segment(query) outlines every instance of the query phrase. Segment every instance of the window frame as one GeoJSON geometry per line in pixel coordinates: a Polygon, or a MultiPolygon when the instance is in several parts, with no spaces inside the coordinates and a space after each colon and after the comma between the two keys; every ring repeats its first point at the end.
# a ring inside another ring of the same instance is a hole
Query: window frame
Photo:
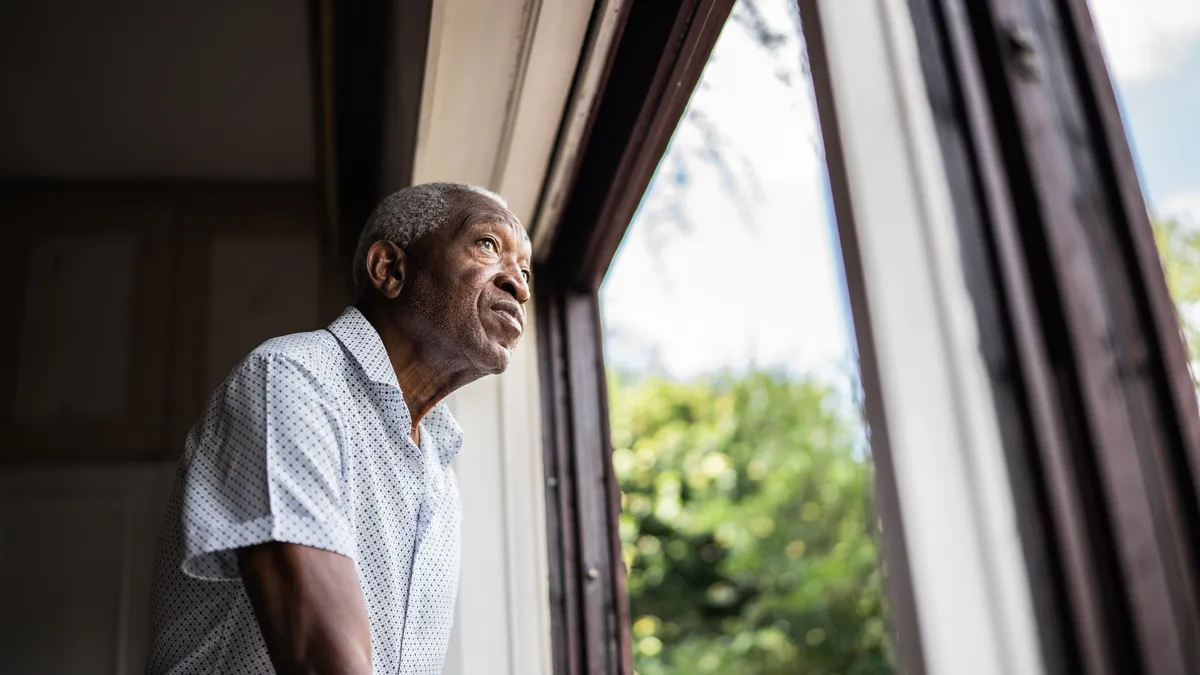
{"type": "Polygon", "coordinates": [[[1197,596],[1200,513],[1196,500],[1200,462],[1196,395],[1121,116],[1086,0],[911,0],[923,50],[932,57],[923,62],[941,128],[944,157],[960,166],[956,205],[982,257],[973,271],[976,306],[991,305],[996,328],[1006,334],[989,354],[994,385],[1009,392],[1008,452],[1025,508],[1022,523],[1048,673],[1194,673],[1200,666],[1187,644],[1200,632],[1200,600],[1197,596]]]}
{"type": "Polygon", "coordinates": [[[543,195],[543,211],[549,197],[562,199],[554,218],[540,220],[534,231],[536,317],[538,326],[549,553],[554,672],[564,675],[633,674],[629,609],[618,533],[619,491],[612,467],[598,291],[607,269],[679,121],[735,0],[674,0],[670,2],[598,2],[593,17],[592,44],[601,39],[608,45],[599,77],[577,79],[574,112],[585,116],[584,128],[562,129],[557,156],[563,157],[564,142],[573,144],[568,165],[559,162],[553,175],[568,186],[560,195],[543,195]],[[584,81],[597,88],[592,96],[579,96],[579,87],[584,81]]]}
{"type": "MultiPolygon", "coordinates": [[[[584,133],[563,131],[559,137],[583,145],[571,151],[576,165],[559,169],[568,176],[565,196],[543,194],[543,214],[550,196],[563,200],[553,217],[540,220],[534,230],[535,290],[541,368],[548,535],[555,673],[572,675],[633,672],[625,575],[618,532],[619,492],[612,466],[598,289],[679,121],[736,0],[685,0],[673,2],[617,2],[621,15],[597,96],[591,99],[584,133]]],[[[894,483],[885,447],[875,450],[878,507],[886,524],[889,593],[909,672],[921,672],[921,654],[894,483]]],[[[593,23],[614,8],[598,3],[593,23]]]]}

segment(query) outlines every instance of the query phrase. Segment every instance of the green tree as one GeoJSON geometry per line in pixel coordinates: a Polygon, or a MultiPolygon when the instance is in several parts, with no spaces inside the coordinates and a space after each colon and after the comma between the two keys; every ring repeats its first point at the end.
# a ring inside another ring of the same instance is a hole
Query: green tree
{"type": "Polygon", "coordinates": [[[859,425],[839,409],[834,391],[818,382],[757,372],[741,377],[683,383],[652,379],[629,385],[613,377],[611,404],[615,464],[622,491],[621,537],[628,574],[636,670],[642,675],[709,673],[721,675],[880,675],[892,672],[886,629],[886,605],[870,508],[872,477],[869,459],[858,455],[859,425]]]}
{"type": "MultiPolygon", "coordinates": [[[[1200,360],[1200,231],[1193,227],[1187,227],[1176,220],[1157,220],[1154,225],[1154,232],[1168,286],[1179,317],[1181,328],[1188,347],[1189,360],[1193,365],[1200,360]]],[[[1192,370],[1193,381],[1200,387],[1194,366],[1192,370]]]]}

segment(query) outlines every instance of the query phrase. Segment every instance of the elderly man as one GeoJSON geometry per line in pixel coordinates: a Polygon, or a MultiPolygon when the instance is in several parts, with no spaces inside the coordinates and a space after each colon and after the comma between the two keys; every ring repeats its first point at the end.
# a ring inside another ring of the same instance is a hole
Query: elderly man
{"type": "MultiPolygon", "coordinates": [[[[442,401],[449,393],[483,376],[504,371],[523,331],[529,291],[530,242],[520,223],[499,197],[481,188],[439,182],[405,189],[383,200],[364,228],[353,262],[359,300],[325,330],[271,339],[256,349],[224,380],[189,436],[159,548],[152,612],[154,626],[148,672],[175,674],[441,674],[451,627],[458,579],[460,503],[451,461],[461,446],[461,431],[442,401]]],[[[286,283],[289,262],[265,259],[286,283]]]]}

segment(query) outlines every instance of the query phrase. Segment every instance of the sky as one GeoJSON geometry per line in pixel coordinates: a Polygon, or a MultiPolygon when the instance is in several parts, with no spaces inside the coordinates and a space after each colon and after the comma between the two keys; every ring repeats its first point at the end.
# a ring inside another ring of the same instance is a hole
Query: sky
{"type": "MultiPolygon", "coordinates": [[[[801,74],[802,46],[787,0],[759,0],[767,25],[788,38],[772,51],[758,45],[741,24],[726,24],[689,106],[602,287],[606,359],[620,370],[661,373],[683,380],[715,372],[764,367],[848,382],[853,376],[853,340],[815,112],[807,79],[801,74]]],[[[1093,13],[1114,76],[1147,198],[1155,212],[1200,226],[1200,135],[1195,120],[1200,111],[1200,0],[1091,0],[1093,13]]]]}
{"type": "Polygon", "coordinates": [[[1180,218],[1200,227],[1200,130],[1196,121],[1200,110],[1200,3],[1196,0],[1091,0],[1090,4],[1122,105],[1128,133],[1139,167],[1147,200],[1159,215],[1180,218]]]}

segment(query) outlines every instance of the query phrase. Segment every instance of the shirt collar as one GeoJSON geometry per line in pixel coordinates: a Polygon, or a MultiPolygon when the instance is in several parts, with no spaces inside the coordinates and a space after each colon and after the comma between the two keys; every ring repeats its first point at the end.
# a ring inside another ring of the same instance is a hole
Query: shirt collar
{"type": "Polygon", "coordinates": [[[442,463],[447,464],[459,454],[463,441],[463,431],[444,402],[439,402],[426,416],[422,421],[423,433],[429,433],[437,446],[442,463]]]}
{"type": "Polygon", "coordinates": [[[327,328],[353,356],[369,379],[377,383],[399,388],[397,377],[381,339],[376,330],[356,307],[350,306],[327,328]]]}
{"type": "MultiPolygon", "coordinates": [[[[400,390],[397,377],[378,332],[356,307],[350,306],[327,328],[354,358],[371,381],[400,390]]],[[[422,420],[423,433],[428,432],[436,444],[443,463],[449,463],[458,453],[462,446],[463,432],[444,402],[439,402],[422,420]]],[[[404,417],[408,418],[410,412],[401,398],[404,417]]]]}

